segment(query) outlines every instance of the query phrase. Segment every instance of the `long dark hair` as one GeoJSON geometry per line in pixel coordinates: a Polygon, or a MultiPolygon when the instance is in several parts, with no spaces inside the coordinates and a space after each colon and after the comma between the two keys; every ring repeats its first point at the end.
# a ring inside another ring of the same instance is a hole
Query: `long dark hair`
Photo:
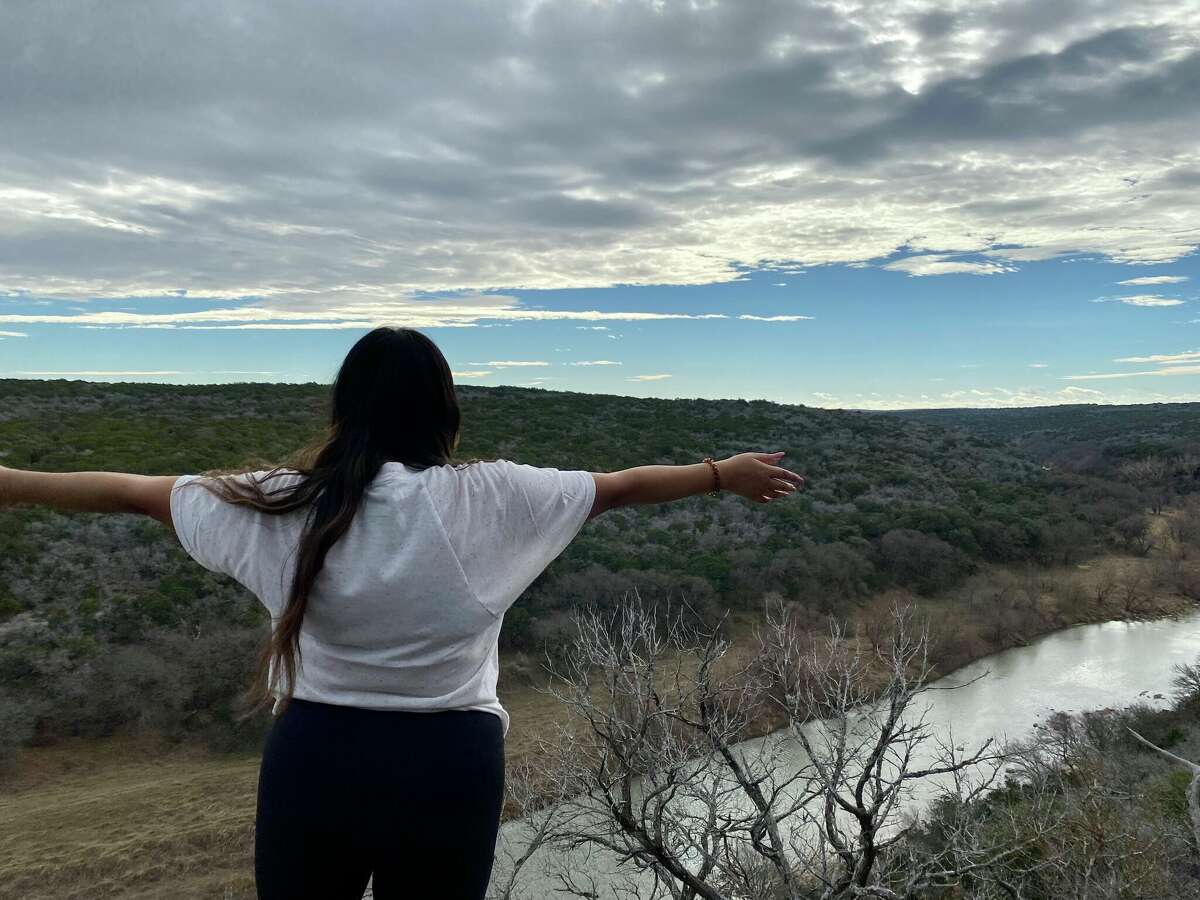
{"type": "Polygon", "coordinates": [[[360,338],[349,351],[332,385],[330,419],[327,434],[286,466],[276,466],[259,479],[219,477],[199,481],[227,502],[246,505],[265,513],[279,515],[306,508],[308,512],[301,534],[290,592],[280,618],[260,648],[254,682],[240,700],[246,709],[236,719],[245,720],[270,702],[284,672],[287,678],[279,715],[292,699],[298,662],[302,662],[298,639],[311,591],[329,550],[348,530],[365,490],[385,462],[397,461],[419,469],[451,463],[459,437],[460,413],[450,368],[437,346],[426,335],[408,328],[379,327],[360,338]],[[270,490],[264,487],[272,478],[300,472],[302,479],[270,490]]]}

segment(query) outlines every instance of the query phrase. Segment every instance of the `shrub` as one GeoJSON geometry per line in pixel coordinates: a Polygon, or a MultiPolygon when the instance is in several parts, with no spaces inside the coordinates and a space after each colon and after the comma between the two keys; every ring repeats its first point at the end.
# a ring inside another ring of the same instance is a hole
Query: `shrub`
{"type": "Polygon", "coordinates": [[[16,696],[7,691],[0,690],[0,774],[8,771],[17,758],[20,748],[28,743],[34,735],[37,717],[35,706],[29,699],[16,696]]]}
{"type": "Polygon", "coordinates": [[[938,538],[908,529],[894,529],[883,535],[878,546],[882,568],[900,585],[912,588],[922,594],[929,595],[954,586],[974,568],[969,559],[961,551],[938,538]]]}

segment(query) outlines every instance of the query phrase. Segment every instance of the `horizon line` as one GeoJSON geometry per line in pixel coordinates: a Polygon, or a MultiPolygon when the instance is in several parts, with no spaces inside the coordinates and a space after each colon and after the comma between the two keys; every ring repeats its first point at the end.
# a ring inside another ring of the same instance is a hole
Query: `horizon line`
{"type": "MultiPolygon", "coordinates": [[[[484,390],[509,389],[602,397],[615,397],[637,400],[732,402],[763,403],[812,409],[869,413],[885,413],[968,410],[987,412],[1087,406],[1133,407],[1171,405],[1200,405],[1200,400],[1149,401],[1142,403],[1123,403],[1098,401],[1001,406],[921,406],[882,408],[846,406],[823,406],[798,402],[792,403],[764,398],[726,397],[662,397],[554,389],[534,386],[500,384],[496,385],[466,384],[454,382],[455,389],[484,390]]],[[[134,376],[126,379],[106,380],[61,377],[49,378],[26,378],[0,375],[0,382],[56,383],[102,385],[138,385],[189,388],[218,388],[248,385],[275,386],[273,385],[331,387],[333,382],[305,381],[239,381],[217,382],[184,382],[143,380],[134,376]]]]}

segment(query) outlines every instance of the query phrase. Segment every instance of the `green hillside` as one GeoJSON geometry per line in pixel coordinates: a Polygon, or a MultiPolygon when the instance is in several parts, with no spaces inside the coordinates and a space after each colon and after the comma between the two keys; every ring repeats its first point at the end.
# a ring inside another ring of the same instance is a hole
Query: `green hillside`
{"type": "Polygon", "coordinates": [[[907,410],[888,414],[910,421],[949,428],[1004,442],[1044,459],[1068,465],[1084,465],[1094,470],[1106,463],[1113,466],[1152,455],[1195,454],[1200,450],[1200,403],[1154,403],[1123,406],[1091,404],[1003,409],[949,409],[907,410]]]}
{"type": "MultiPolygon", "coordinates": [[[[1163,444],[1153,480],[1131,471],[1126,479],[1103,453],[1094,467],[1047,465],[1021,427],[1053,432],[1055,449],[1147,431],[1154,420],[1143,408],[1107,408],[1080,419],[1077,407],[1031,411],[1029,420],[970,411],[889,415],[742,401],[666,400],[470,386],[459,388],[464,417],[461,457],[503,457],[536,465],[607,471],[640,464],[693,462],[749,450],[786,450],[785,465],[808,476],[809,490],[765,507],[729,494],[610,512],[592,522],[506,616],[505,648],[535,650],[562,637],[572,604],[610,603],[635,586],[648,599],[685,595],[703,612],[757,608],[764,594],[775,591],[821,614],[845,612],[871,595],[895,586],[927,595],[945,591],[988,562],[1046,565],[1079,561],[1115,546],[1129,548],[1146,529],[1147,496],[1190,492],[1195,484],[1181,462],[1199,445],[1200,405],[1172,407],[1174,444],[1163,444]]],[[[215,747],[253,744],[260,731],[231,726],[230,701],[245,684],[266,614],[246,590],[191,563],[161,525],[134,517],[71,515],[16,508],[0,512],[0,746],[52,740],[65,735],[107,734],[126,723],[203,736],[215,747]]],[[[119,470],[166,475],[280,462],[321,433],[326,387],[314,385],[189,386],[0,380],[0,465],[48,470],[119,470]]]]}

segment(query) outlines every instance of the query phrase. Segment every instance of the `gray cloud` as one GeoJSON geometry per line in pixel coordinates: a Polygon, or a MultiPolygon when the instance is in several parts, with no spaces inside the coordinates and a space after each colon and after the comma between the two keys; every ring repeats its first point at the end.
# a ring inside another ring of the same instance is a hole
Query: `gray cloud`
{"type": "Polygon", "coordinates": [[[1199,203],[1187,190],[1200,172],[1200,35],[1189,2],[933,3],[850,2],[832,10],[818,2],[690,3],[468,2],[241,4],[11,2],[0,8],[0,291],[76,299],[188,292],[190,297],[256,297],[265,308],[292,311],[367,305],[381,315],[419,293],[721,281],[761,262],[808,264],[878,260],[895,252],[987,253],[996,265],[1078,251],[1130,262],[1169,262],[1200,244],[1199,203]]]}

